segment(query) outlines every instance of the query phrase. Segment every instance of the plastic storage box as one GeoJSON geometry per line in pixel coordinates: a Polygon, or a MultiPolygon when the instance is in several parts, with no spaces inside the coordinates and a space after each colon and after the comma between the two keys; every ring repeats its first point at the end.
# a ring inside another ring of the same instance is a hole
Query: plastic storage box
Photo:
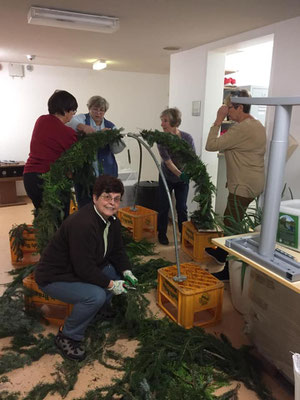
{"type": "Polygon", "coordinates": [[[181,266],[181,274],[187,276],[186,280],[182,282],[177,282],[172,278],[177,275],[177,269],[176,265],[159,269],[158,272],[158,297],[157,301],[160,308],[173,320],[178,324],[187,329],[197,326],[205,326],[214,324],[221,319],[223,298],[223,292],[224,284],[208,272],[196,265],[191,263],[183,263],[181,266]]]}
{"type": "Polygon", "coordinates": [[[277,236],[277,242],[284,246],[300,252],[300,199],[295,199],[281,202],[280,209],[278,225],[277,236]]]}
{"type": "Polygon", "coordinates": [[[223,234],[222,232],[212,231],[208,231],[198,232],[190,220],[185,222],[183,222],[182,229],[182,244],[181,249],[187,254],[195,261],[200,262],[211,261],[211,257],[205,253],[205,247],[215,247],[211,242],[211,238],[216,238],[222,236],[223,234]]]}
{"type": "Polygon", "coordinates": [[[157,212],[147,208],[140,206],[135,206],[136,210],[131,210],[131,207],[127,207],[119,209],[118,213],[118,217],[120,220],[122,225],[128,229],[132,233],[134,240],[140,240],[144,238],[149,238],[156,237],[157,233],[157,212]]]}
{"type": "Polygon", "coordinates": [[[52,298],[40,290],[34,278],[34,274],[32,273],[23,279],[23,285],[28,288],[35,292],[30,296],[25,296],[25,305],[27,309],[31,308],[38,309],[42,312],[44,318],[53,324],[58,325],[63,325],[65,319],[71,312],[74,305],[66,303],[52,298]]]}

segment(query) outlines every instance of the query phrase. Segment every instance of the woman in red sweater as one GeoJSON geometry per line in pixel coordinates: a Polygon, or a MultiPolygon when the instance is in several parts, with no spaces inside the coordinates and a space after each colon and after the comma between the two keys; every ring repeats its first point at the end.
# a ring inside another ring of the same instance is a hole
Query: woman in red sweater
{"type": "Polygon", "coordinates": [[[51,164],[55,162],[71,145],[77,141],[77,133],[71,128],[64,125],[71,120],[77,109],[78,105],[74,96],[66,91],[60,90],[54,92],[48,101],[48,108],[49,114],[40,116],[36,121],[32,135],[30,146],[30,153],[24,168],[24,172],[23,177],[25,189],[36,210],[41,206],[43,194],[43,181],[40,175],[49,171],[51,164]]]}

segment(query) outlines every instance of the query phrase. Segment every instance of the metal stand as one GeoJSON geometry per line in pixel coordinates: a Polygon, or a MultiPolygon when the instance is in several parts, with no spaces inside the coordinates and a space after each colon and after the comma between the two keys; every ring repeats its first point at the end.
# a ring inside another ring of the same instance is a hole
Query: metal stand
{"type": "Polygon", "coordinates": [[[292,108],[291,106],[300,105],[300,97],[282,98],[239,98],[232,97],[232,103],[276,106],[274,125],[269,158],[267,178],[263,211],[263,216],[261,234],[253,239],[241,238],[226,240],[225,245],[235,250],[253,260],[258,262],[263,266],[277,273],[290,281],[296,281],[300,280],[300,264],[292,259],[287,253],[275,251],[278,221],[283,183],[285,163],[288,145],[288,138],[292,108]]]}
{"type": "MultiPolygon", "coordinates": [[[[181,282],[187,279],[187,276],[181,275],[180,268],[179,253],[178,248],[177,235],[175,219],[174,211],[170,193],[165,177],[162,171],[161,167],[149,145],[148,145],[141,139],[141,135],[133,134],[129,133],[123,135],[125,136],[133,138],[138,141],[139,145],[143,145],[147,149],[154,161],[157,167],[167,193],[169,203],[171,212],[172,220],[173,231],[175,247],[175,253],[177,269],[177,276],[173,277],[174,281],[181,282]]],[[[140,159],[140,168],[141,166],[141,158],[140,159]]],[[[139,156],[141,157],[141,151],[139,156]]],[[[140,170],[139,172],[139,178],[140,176],[140,170]]],[[[135,208],[135,203],[134,206],[135,208]]]]}

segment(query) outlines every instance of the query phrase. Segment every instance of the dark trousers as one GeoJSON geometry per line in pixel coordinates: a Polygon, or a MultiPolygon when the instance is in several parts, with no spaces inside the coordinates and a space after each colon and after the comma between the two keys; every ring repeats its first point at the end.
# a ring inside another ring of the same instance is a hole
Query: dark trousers
{"type": "MultiPolygon", "coordinates": [[[[37,210],[41,207],[43,198],[43,180],[40,173],[25,173],[23,176],[23,180],[25,189],[28,196],[32,201],[33,204],[35,208],[35,210],[37,210]]],[[[64,218],[66,218],[69,214],[70,200],[67,200],[64,206],[64,218]]]]}
{"type": "Polygon", "coordinates": [[[77,204],[78,204],[78,208],[80,209],[84,206],[92,201],[92,193],[93,189],[91,186],[89,189],[83,188],[85,187],[81,184],[79,183],[75,183],[74,186],[77,204]]]}
{"type": "MultiPolygon", "coordinates": [[[[234,231],[235,220],[237,223],[242,220],[250,203],[255,199],[253,198],[247,198],[230,193],[229,193],[227,201],[227,205],[224,214],[224,225],[230,229],[234,231]]],[[[226,257],[228,254],[228,252],[221,248],[217,248],[218,254],[221,257],[226,257]]],[[[240,232],[230,232],[231,235],[242,233],[240,232]]]]}
{"type": "Polygon", "coordinates": [[[28,196],[31,200],[36,210],[37,209],[41,206],[43,197],[43,181],[40,173],[25,173],[23,176],[23,180],[25,189],[28,196]]]}
{"type": "MultiPolygon", "coordinates": [[[[182,231],[182,223],[187,220],[187,206],[186,204],[188,195],[189,187],[189,183],[179,182],[174,183],[167,180],[167,184],[171,195],[173,190],[174,190],[176,202],[176,207],[178,223],[178,227],[180,234],[182,231]]],[[[168,223],[169,211],[170,207],[167,194],[161,177],[159,177],[159,201],[158,224],[158,232],[161,234],[166,234],[167,230],[168,223]]]]}
{"type": "MultiPolygon", "coordinates": [[[[247,198],[230,193],[229,193],[227,201],[227,205],[224,214],[224,225],[228,227],[230,227],[234,226],[234,221],[238,222],[242,221],[243,218],[249,205],[254,199],[255,198],[247,198]]],[[[240,232],[234,232],[231,234],[238,234],[242,232],[240,232]]]]}

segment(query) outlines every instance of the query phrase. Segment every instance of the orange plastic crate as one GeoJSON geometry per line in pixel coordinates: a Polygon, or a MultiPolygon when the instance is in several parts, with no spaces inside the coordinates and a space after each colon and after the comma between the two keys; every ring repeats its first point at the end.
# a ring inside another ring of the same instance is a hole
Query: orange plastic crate
{"type": "Polygon", "coordinates": [[[34,278],[34,274],[32,273],[23,279],[23,285],[28,288],[36,292],[31,296],[25,296],[25,304],[26,308],[31,308],[40,309],[43,315],[43,317],[51,323],[57,325],[63,325],[65,318],[70,315],[73,305],[52,298],[45,293],[40,290],[34,278]]]}
{"type": "Polygon", "coordinates": [[[118,213],[118,217],[120,220],[122,225],[128,229],[132,233],[134,240],[140,240],[144,238],[149,238],[156,237],[157,233],[157,212],[147,208],[140,206],[136,206],[136,211],[131,210],[131,207],[127,207],[119,209],[118,213]]]}
{"type": "Polygon", "coordinates": [[[223,233],[215,231],[213,232],[198,232],[190,220],[185,222],[183,222],[182,229],[182,242],[181,249],[187,254],[195,261],[200,262],[211,261],[211,257],[205,253],[205,247],[216,247],[211,243],[211,239],[223,236],[223,233]]]}
{"type": "Polygon", "coordinates": [[[178,324],[187,329],[197,326],[205,326],[215,324],[221,319],[223,299],[223,292],[224,284],[212,275],[198,266],[191,263],[183,263],[181,266],[181,275],[187,276],[186,280],[182,282],[177,282],[172,278],[177,275],[177,266],[175,265],[168,267],[162,268],[158,270],[158,305],[168,316],[178,324]]]}

